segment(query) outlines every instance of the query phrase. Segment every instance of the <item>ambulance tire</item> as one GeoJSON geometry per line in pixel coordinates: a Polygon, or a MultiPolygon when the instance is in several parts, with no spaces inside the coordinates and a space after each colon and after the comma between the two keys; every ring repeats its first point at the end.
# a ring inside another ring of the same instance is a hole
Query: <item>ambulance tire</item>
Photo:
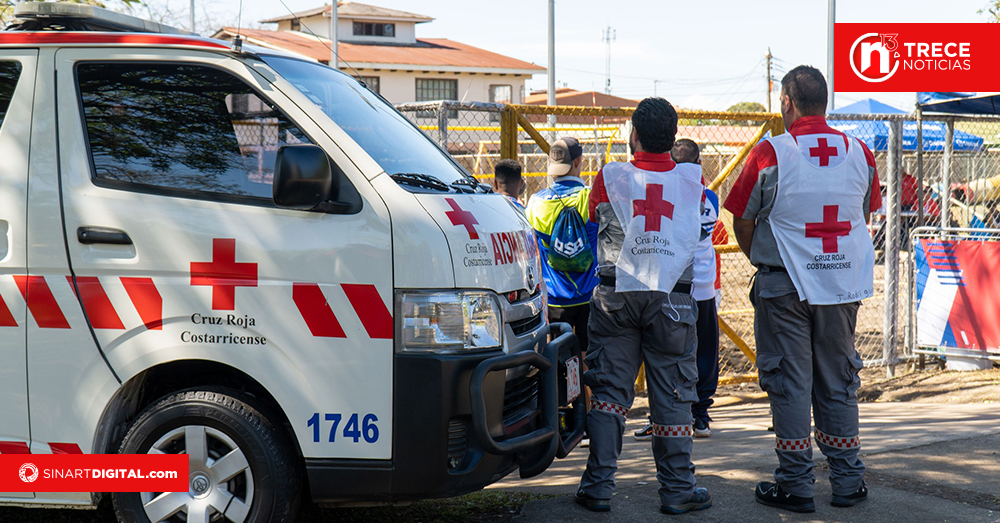
{"type": "MultiPolygon", "coordinates": [[[[158,400],[144,410],[132,423],[119,448],[119,454],[146,454],[156,445],[172,438],[172,434],[180,434],[171,445],[186,444],[187,430],[205,431],[209,457],[239,450],[246,459],[248,475],[236,477],[228,482],[222,499],[232,497],[249,505],[249,512],[235,518],[236,523],[290,523],[295,521],[302,485],[300,466],[288,435],[266,414],[267,410],[256,406],[252,399],[234,390],[221,388],[203,388],[170,394],[158,400]],[[247,493],[247,485],[232,484],[240,478],[251,478],[252,500],[239,500],[238,492],[247,493]]],[[[143,504],[153,499],[151,493],[113,493],[112,502],[118,521],[124,523],[152,523],[143,504]]],[[[232,522],[229,516],[220,518],[216,516],[208,519],[232,522]]],[[[175,516],[160,521],[183,521],[175,516]]],[[[192,463],[192,486],[196,471],[192,463]]],[[[227,503],[226,514],[232,509],[232,503],[227,503]]]]}

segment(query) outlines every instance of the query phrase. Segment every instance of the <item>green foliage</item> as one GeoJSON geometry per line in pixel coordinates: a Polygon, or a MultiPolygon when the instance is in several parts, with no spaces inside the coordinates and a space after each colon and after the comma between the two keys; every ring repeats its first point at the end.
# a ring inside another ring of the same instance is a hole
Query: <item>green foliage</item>
{"type": "Polygon", "coordinates": [[[987,22],[1000,22],[1000,0],[991,0],[985,7],[978,10],[977,13],[981,15],[986,15],[987,22]]]}
{"type": "Polygon", "coordinates": [[[755,102],[740,102],[733,105],[726,109],[726,112],[766,112],[766,108],[762,104],[755,102]]]}
{"type": "MultiPolygon", "coordinates": [[[[764,121],[740,120],[720,120],[698,119],[681,119],[678,125],[693,125],[697,126],[708,125],[751,126],[760,126],[764,121]]],[[[736,113],[755,112],[767,112],[766,108],[762,104],[755,102],[739,102],[726,109],[726,112],[736,113]]]]}

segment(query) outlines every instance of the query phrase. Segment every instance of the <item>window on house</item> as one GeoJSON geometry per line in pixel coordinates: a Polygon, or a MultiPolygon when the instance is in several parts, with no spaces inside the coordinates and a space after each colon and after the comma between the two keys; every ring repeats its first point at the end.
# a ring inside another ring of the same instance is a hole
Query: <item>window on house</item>
{"type": "MultiPolygon", "coordinates": [[[[508,104],[512,103],[512,85],[491,85],[489,88],[489,101],[493,103],[501,103],[508,104]]],[[[499,113],[490,113],[490,120],[494,122],[499,121],[500,117],[499,113]]]]}
{"type": "Polygon", "coordinates": [[[366,84],[369,89],[373,92],[380,94],[380,77],[376,76],[354,76],[355,79],[366,84]]]}
{"type": "Polygon", "coordinates": [[[503,103],[508,104],[512,103],[512,85],[491,85],[489,89],[489,101],[493,103],[503,103]]]}
{"type": "Polygon", "coordinates": [[[416,101],[458,100],[458,83],[457,79],[418,79],[416,81],[416,101]]]}
{"type": "Polygon", "coordinates": [[[395,24],[389,23],[379,23],[353,22],[353,35],[358,36],[370,36],[391,37],[395,37],[395,24]]]}
{"type": "Polygon", "coordinates": [[[296,18],[294,18],[293,20],[292,18],[290,25],[290,29],[293,31],[300,31],[301,29],[301,24],[300,19],[296,18]]]}
{"type": "MultiPolygon", "coordinates": [[[[457,79],[418,79],[416,81],[416,102],[446,100],[453,101],[458,99],[458,83],[457,79]]],[[[435,113],[420,111],[417,115],[418,118],[426,118],[435,116],[435,113]]],[[[457,118],[457,110],[452,110],[448,112],[448,118],[457,118]]]]}

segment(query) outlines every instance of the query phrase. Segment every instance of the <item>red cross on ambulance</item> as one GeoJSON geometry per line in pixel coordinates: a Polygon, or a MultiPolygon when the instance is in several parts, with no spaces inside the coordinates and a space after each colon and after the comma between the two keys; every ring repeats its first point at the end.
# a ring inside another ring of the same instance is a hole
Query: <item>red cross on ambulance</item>
{"type": "Polygon", "coordinates": [[[808,238],[822,238],[823,252],[826,254],[839,252],[838,237],[849,236],[852,226],[850,221],[838,221],[839,205],[827,205],[823,207],[823,222],[806,223],[805,228],[805,236],[808,238]]]}
{"type": "Polygon", "coordinates": [[[478,224],[478,222],[472,213],[462,209],[454,199],[450,198],[444,198],[452,210],[445,213],[453,225],[458,226],[464,226],[469,234],[469,238],[473,240],[479,239],[479,235],[474,226],[478,224]]]}
{"type": "Polygon", "coordinates": [[[673,220],[674,205],[670,202],[663,199],[663,184],[647,184],[645,192],[646,197],[645,200],[633,200],[633,217],[641,216],[645,216],[645,232],[656,231],[661,231],[661,216],[673,220]]]}
{"type": "Polygon", "coordinates": [[[212,286],[212,310],[235,310],[235,290],[237,286],[257,287],[257,263],[243,263],[235,261],[236,240],[214,238],[213,243],[213,260],[209,262],[191,262],[190,267],[191,286],[212,286]]]}

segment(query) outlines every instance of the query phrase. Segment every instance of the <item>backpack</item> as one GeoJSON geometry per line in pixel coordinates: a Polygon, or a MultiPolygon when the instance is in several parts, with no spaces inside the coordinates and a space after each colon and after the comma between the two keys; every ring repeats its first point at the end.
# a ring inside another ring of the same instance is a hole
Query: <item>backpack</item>
{"type": "Polygon", "coordinates": [[[548,263],[555,270],[566,272],[585,272],[593,265],[594,257],[585,223],[576,207],[568,207],[564,205],[555,221],[551,232],[548,248],[548,263]]]}

